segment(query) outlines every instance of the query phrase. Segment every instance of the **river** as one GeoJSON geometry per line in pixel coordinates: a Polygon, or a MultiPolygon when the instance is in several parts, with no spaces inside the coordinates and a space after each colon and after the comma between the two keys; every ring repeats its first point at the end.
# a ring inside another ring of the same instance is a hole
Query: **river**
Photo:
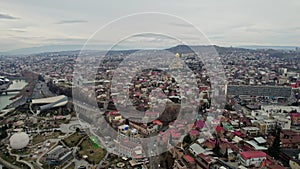
{"type": "MultiPolygon", "coordinates": [[[[10,98],[11,98],[17,94],[19,93],[17,92],[12,92],[8,93],[8,95],[5,95],[4,93],[0,95],[0,110],[1,110],[7,106],[7,105],[11,104],[14,100],[10,100],[10,98]]],[[[9,89],[20,89],[24,88],[27,84],[28,83],[24,80],[12,80],[13,84],[10,85],[9,89]]]]}

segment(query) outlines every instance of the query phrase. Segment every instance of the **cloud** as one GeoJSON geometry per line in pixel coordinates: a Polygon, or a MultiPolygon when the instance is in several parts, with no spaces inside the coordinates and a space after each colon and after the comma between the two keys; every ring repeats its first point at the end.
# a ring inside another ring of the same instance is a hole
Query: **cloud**
{"type": "Polygon", "coordinates": [[[124,41],[131,42],[173,42],[177,40],[171,37],[169,37],[166,35],[150,33],[143,33],[141,34],[134,35],[124,41]]]}
{"type": "Polygon", "coordinates": [[[21,32],[19,33],[27,32],[27,29],[21,28],[12,28],[7,31],[16,32],[21,32]]]}
{"type": "Polygon", "coordinates": [[[191,28],[192,26],[192,28],[195,26],[187,23],[179,23],[171,22],[169,23],[171,26],[182,27],[186,27],[191,28]]]}
{"type": "Polygon", "coordinates": [[[10,20],[15,19],[19,19],[19,18],[12,16],[8,14],[6,14],[0,13],[0,19],[12,19],[10,20]]]}
{"type": "Polygon", "coordinates": [[[83,23],[88,22],[85,20],[62,20],[64,21],[60,21],[55,24],[70,24],[83,23]]]}

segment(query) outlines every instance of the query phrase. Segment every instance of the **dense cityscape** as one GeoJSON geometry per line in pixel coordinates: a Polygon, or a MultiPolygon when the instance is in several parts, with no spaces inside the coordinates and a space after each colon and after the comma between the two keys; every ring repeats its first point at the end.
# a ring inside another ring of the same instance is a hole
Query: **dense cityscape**
{"type": "Polygon", "coordinates": [[[124,1],[108,0],[55,0],[47,1],[31,0],[21,1],[0,1],[0,169],[300,169],[300,23],[300,0],[234,0],[218,1],[196,0],[183,1],[179,0],[124,1]]]}
{"type": "MultiPolygon", "coordinates": [[[[193,169],[227,169],[262,168],[271,169],[300,169],[300,97],[299,93],[300,77],[300,52],[298,48],[291,50],[265,49],[253,49],[212,46],[197,46],[191,47],[180,45],[165,50],[157,51],[118,50],[106,53],[101,51],[74,51],[52,52],[24,55],[0,56],[0,76],[7,79],[24,79],[28,84],[18,92],[9,88],[2,89],[0,97],[17,92],[12,98],[14,102],[6,106],[0,113],[0,166],[11,168],[153,168],[193,169]],[[133,55],[147,57],[147,66],[154,62],[160,64],[160,68],[149,68],[142,70],[130,65],[138,63],[132,60],[128,61],[129,65],[121,66],[125,58],[133,55]],[[222,68],[215,73],[199,53],[208,49],[216,51],[222,68]],[[224,97],[224,104],[217,106],[213,104],[214,93],[224,97]],[[212,86],[217,82],[223,81],[219,92],[212,86]],[[151,136],[157,136],[151,141],[151,145],[146,145],[140,140],[154,138],[151,136]],[[196,113],[192,121],[187,120],[189,115],[196,113]],[[95,59],[100,56],[103,60],[100,65],[95,59]],[[181,71],[187,67],[192,73],[181,71]],[[155,93],[153,89],[160,89],[160,93],[155,93]],[[165,58],[159,58],[158,55],[170,56],[165,58]],[[113,79],[117,75],[124,78],[113,79]],[[122,95],[122,92],[127,93],[129,97],[122,95]],[[132,76],[132,72],[138,72],[137,74],[132,76]],[[173,64],[162,65],[164,62],[173,64]]],[[[5,79],[0,83],[6,84],[5,79]]]]}

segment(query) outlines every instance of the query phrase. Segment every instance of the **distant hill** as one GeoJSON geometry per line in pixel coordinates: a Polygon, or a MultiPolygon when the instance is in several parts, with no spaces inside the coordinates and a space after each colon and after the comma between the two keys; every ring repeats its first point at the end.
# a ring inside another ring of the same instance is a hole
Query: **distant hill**
{"type": "MultiPolygon", "coordinates": [[[[21,48],[19,49],[11,50],[4,52],[0,52],[0,55],[25,55],[41,53],[53,52],[68,51],[72,51],[81,50],[83,46],[84,45],[49,45],[47,46],[32,47],[26,48],[21,48]]],[[[101,46],[97,45],[90,45],[84,49],[91,50],[101,50],[106,49],[111,47],[111,45],[105,45],[101,46]]],[[[120,46],[118,46],[118,49],[123,50],[121,49],[126,49],[126,47],[120,46]]]]}
{"type": "Polygon", "coordinates": [[[192,53],[193,51],[189,46],[185,45],[179,45],[168,49],[167,50],[173,53],[192,53]]]}
{"type": "Polygon", "coordinates": [[[63,51],[74,50],[80,50],[82,46],[83,45],[51,45],[47,46],[41,46],[37,47],[23,48],[13,50],[5,51],[7,52],[2,52],[2,54],[9,55],[25,55],[38,53],[53,52],[63,51]]]}
{"type": "Polygon", "coordinates": [[[247,45],[245,46],[236,46],[240,48],[253,49],[269,49],[284,50],[294,50],[298,47],[300,46],[267,46],[251,45],[247,46],[247,45]]]}
{"type": "MultiPolygon", "coordinates": [[[[231,49],[242,50],[271,49],[276,50],[295,50],[297,46],[259,46],[251,45],[247,46],[227,47],[222,47],[214,45],[206,46],[192,46],[182,45],[178,45],[167,49],[165,49],[173,53],[191,53],[192,49],[190,48],[195,48],[200,49],[198,48],[208,49],[213,47],[218,51],[227,52],[225,51],[230,51],[231,49]]],[[[0,52],[0,55],[24,55],[35,54],[52,52],[71,51],[79,51],[82,49],[83,45],[47,45],[49,46],[44,46],[25,48],[18,49],[6,51],[7,52],[0,52]]],[[[118,47],[108,53],[108,54],[112,55],[120,53],[126,54],[131,53],[136,51],[136,50],[123,46],[118,46],[118,47]]],[[[96,50],[100,51],[103,50],[108,49],[112,46],[110,45],[104,45],[100,46],[96,45],[90,45],[84,50],[96,50]]]]}

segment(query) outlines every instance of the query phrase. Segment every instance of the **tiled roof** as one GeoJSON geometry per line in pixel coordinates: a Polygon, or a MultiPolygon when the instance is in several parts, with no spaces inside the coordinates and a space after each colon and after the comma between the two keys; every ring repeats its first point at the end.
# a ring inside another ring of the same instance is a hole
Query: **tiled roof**
{"type": "Polygon", "coordinates": [[[186,162],[190,164],[194,164],[195,163],[195,159],[192,157],[188,155],[184,155],[183,158],[186,162]]]}
{"type": "Polygon", "coordinates": [[[239,153],[241,154],[242,158],[247,159],[255,158],[266,157],[266,153],[265,153],[262,151],[247,151],[239,153]]]}

